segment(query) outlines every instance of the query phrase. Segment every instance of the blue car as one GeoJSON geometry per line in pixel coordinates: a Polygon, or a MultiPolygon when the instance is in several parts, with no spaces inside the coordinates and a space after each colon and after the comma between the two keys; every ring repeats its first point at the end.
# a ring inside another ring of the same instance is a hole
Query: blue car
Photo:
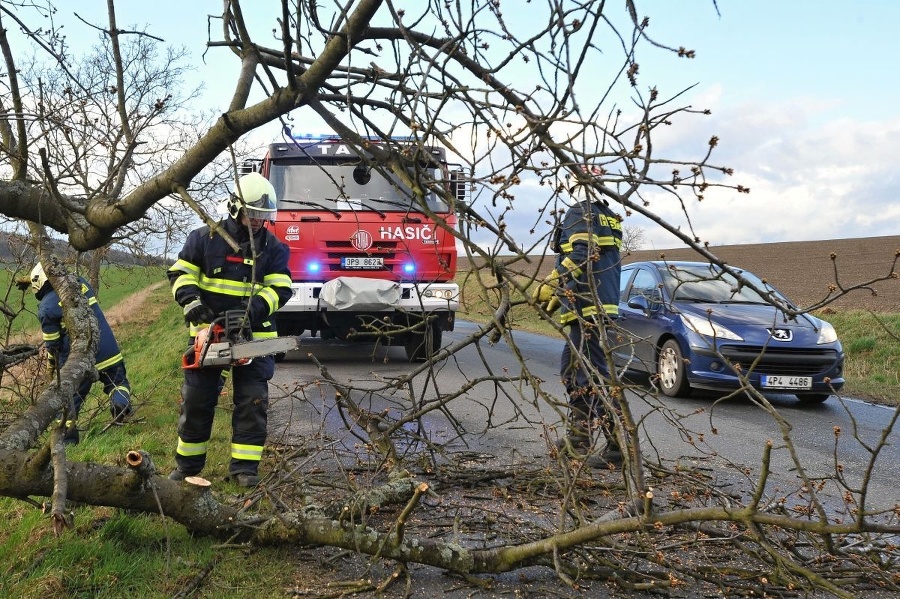
{"type": "MultiPolygon", "coordinates": [[[[688,396],[693,388],[731,391],[742,386],[741,377],[758,391],[795,394],[801,402],[820,403],[842,388],[844,354],[833,325],[807,314],[791,317],[767,302],[755,291],[714,265],[698,262],[649,261],[629,264],[622,267],[620,287],[620,316],[611,330],[610,340],[617,367],[649,374],[653,383],[668,397],[688,396]]],[[[770,291],[789,306],[789,300],[750,272],[734,269],[760,289],[770,291]]]]}

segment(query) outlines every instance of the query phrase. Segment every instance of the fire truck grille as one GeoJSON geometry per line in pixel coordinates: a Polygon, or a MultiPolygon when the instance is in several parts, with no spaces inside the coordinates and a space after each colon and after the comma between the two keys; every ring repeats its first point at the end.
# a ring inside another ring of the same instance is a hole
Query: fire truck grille
{"type": "Polygon", "coordinates": [[[339,256],[354,255],[367,255],[372,252],[394,252],[398,246],[398,242],[394,241],[377,241],[365,252],[359,252],[352,244],[350,240],[342,240],[340,241],[325,241],[325,245],[326,249],[334,251],[348,250],[353,253],[351,255],[344,251],[339,256]]]}

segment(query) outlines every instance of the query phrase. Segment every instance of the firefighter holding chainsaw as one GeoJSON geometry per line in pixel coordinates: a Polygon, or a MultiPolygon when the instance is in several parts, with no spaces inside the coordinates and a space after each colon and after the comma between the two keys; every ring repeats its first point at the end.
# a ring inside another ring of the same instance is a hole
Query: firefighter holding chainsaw
{"type": "Polygon", "coordinates": [[[168,477],[174,481],[198,474],[204,468],[223,372],[230,367],[233,390],[232,432],[229,477],[239,485],[251,488],[259,482],[258,468],[267,434],[268,382],[274,374],[275,364],[273,355],[256,357],[243,365],[207,367],[192,363],[195,337],[226,313],[233,314],[238,311],[241,336],[255,341],[277,337],[273,314],[291,298],[291,280],[288,265],[289,249],[264,226],[275,219],[277,198],[273,186],[260,173],[250,173],[239,178],[227,203],[229,216],[218,225],[241,247],[238,252],[219,234],[204,226],[191,232],[175,263],[167,272],[176,303],[182,306],[186,325],[190,327],[190,347],[185,355],[181,411],[177,431],[176,468],[168,477]]]}

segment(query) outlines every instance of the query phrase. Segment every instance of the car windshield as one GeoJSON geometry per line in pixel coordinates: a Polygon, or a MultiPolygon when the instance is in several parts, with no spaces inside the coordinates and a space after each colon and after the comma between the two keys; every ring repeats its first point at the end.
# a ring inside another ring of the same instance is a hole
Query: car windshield
{"type": "MultiPolygon", "coordinates": [[[[659,268],[666,288],[673,301],[715,303],[740,303],[763,304],[768,302],[756,291],[742,284],[733,276],[711,265],[665,265],[659,268]]],[[[776,291],[750,272],[741,270],[740,272],[743,277],[761,289],[770,289],[778,297],[787,300],[776,291]]]]}
{"type": "MultiPolygon", "coordinates": [[[[291,210],[317,209],[386,212],[406,212],[418,210],[413,200],[412,192],[391,172],[385,176],[375,169],[366,169],[357,161],[312,164],[294,161],[274,161],[271,167],[270,180],[276,189],[280,204],[291,210]]],[[[428,208],[439,213],[448,211],[449,207],[433,193],[427,193],[425,198],[428,208]]],[[[431,169],[433,176],[440,174],[440,169],[431,169]]]]}

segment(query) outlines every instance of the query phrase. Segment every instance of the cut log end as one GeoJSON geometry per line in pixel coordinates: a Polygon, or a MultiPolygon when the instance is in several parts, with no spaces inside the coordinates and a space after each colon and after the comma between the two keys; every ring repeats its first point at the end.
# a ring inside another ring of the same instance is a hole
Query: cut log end
{"type": "Polygon", "coordinates": [[[185,477],[183,482],[194,485],[202,487],[207,487],[211,486],[211,482],[201,477],[197,476],[189,476],[185,477]]]}

